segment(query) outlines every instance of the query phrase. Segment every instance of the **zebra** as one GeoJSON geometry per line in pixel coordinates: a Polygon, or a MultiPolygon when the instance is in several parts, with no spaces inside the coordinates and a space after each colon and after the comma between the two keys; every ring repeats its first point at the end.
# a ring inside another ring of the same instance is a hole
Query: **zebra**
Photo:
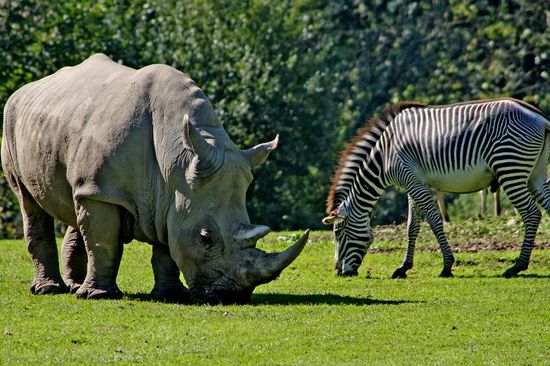
{"type": "Polygon", "coordinates": [[[370,120],[351,141],[342,153],[327,200],[327,215],[321,222],[333,225],[335,244],[335,269],[337,275],[357,275],[357,270],[373,240],[370,218],[373,207],[385,188],[393,186],[406,191],[408,195],[408,245],[404,261],[393,273],[392,278],[404,278],[413,264],[415,243],[422,217],[427,221],[439,244],[444,259],[440,277],[451,277],[454,258],[444,233],[442,219],[434,200],[432,190],[456,193],[473,192],[499,184],[523,218],[524,238],[520,253],[514,265],[504,272],[504,277],[511,277],[527,269],[541,215],[537,202],[550,214],[550,191],[546,183],[546,170],[550,138],[550,122],[540,110],[522,101],[510,98],[501,98],[445,105],[427,105],[415,102],[404,102],[390,106],[370,120]]]}

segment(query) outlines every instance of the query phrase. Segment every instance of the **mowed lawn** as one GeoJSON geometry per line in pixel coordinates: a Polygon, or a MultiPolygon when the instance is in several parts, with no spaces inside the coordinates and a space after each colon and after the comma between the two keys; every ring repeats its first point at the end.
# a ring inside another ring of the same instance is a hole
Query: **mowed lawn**
{"type": "MultiPolygon", "coordinates": [[[[516,259],[522,234],[521,226],[510,218],[462,221],[446,225],[451,245],[464,251],[456,253],[455,278],[442,279],[437,277],[443,263],[433,236],[424,223],[420,234],[415,266],[407,279],[391,280],[391,274],[403,258],[406,240],[404,225],[376,228],[375,242],[356,278],[338,278],[333,275],[333,246],[329,231],[313,232],[303,254],[276,281],[256,288],[252,305],[236,306],[179,305],[150,302],[147,296],[154,282],[150,264],[150,247],[142,242],[126,245],[118,282],[126,297],[117,301],[77,301],[72,295],[34,296],[27,291],[33,276],[32,264],[23,241],[11,240],[0,241],[0,365],[62,363],[97,364],[117,361],[123,364],[332,365],[549,365],[550,359],[550,218],[544,217],[537,240],[540,246],[534,250],[529,270],[517,278],[507,279],[499,277],[516,259]]],[[[280,250],[291,242],[299,232],[271,233],[260,246],[268,250],[280,250]]]]}

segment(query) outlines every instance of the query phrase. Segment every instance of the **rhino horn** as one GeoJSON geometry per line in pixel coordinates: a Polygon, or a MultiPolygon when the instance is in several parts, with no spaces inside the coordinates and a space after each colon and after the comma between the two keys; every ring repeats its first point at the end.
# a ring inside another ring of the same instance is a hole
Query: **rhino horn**
{"type": "Polygon", "coordinates": [[[240,247],[246,248],[255,246],[256,242],[263,237],[268,234],[271,230],[268,226],[262,225],[241,224],[237,230],[234,235],[234,240],[238,243],[240,247]]]}
{"type": "Polygon", "coordinates": [[[273,141],[259,144],[251,148],[242,151],[242,152],[251,166],[253,168],[258,166],[264,163],[269,155],[270,152],[276,148],[277,148],[279,140],[279,135],[277,134],[273,141]]]}
{"type": "Polygon", "coordinates": [[[206,140],[189,120],[189,115],[185,113],[183,120],[184,140],[184,144],[187,149],[191,150],[198,159],[197,172],[198,176],[206,177],[211,175],[219,169],[223,163],[223,158],[219,149],[207,142],[206,140]]]}
{"type": "Polygon", "coordinates": [[[259,272],[254,280],[256,285],[269,282],[278,276],[281,272],[284,269],[293,262],[302,251],[308,239],[309,233],[309,228],[297,242],[281,253],[272,253],[268,254],[264,253],[257,261],[259,272]]]}

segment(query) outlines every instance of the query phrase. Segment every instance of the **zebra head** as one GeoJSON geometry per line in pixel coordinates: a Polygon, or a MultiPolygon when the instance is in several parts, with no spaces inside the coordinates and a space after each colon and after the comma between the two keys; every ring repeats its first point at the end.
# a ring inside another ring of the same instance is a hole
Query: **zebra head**
{"type": "Polygon", "coordinates": [[[338,207],[321,221],[325,224],[333,224],[334,239],[335,245],[335,271],[337,276],[356,276],[358,273],[358,268],[361,264],[366,253],[373,241],[373,236],[369,217],[364,217],[359,221],[354,220],[349,213],[348,205],[343,201],[338,207]]]}

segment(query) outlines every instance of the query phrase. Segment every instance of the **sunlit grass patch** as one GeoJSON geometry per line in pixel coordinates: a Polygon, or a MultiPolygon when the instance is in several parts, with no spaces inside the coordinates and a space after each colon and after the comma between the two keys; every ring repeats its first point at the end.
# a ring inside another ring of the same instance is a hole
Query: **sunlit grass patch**
{"type": "MultiPolygon", "coordinates": [[[[461,221],[445,226],[454,247],[468,247],[473,239],[480,240],[479,248],[456,253],[455,278],[437,278],[443,262],[433,235],[423,224],[415,265],[407,279],[393,280],[389,277],[402,260],[406,243],[406,230],[404,226],[376,228],[372,251],[368,253],[357,278],[338,278],[333,275],[333,246],[330,231],[314,232],[302,255],[275,281],[257,288],[249,306],[226,306],[179,305],[150,302],[148,294],[154,284],[149,262],[151,250],[147,244],[135,243],[126,246],[118,281],[126,297],[117,301],[79,301],[71,295],[34,296],[27,292],[34,272],[23,241],[0,241],[0,364],[96,363],[195,364],[305,365],[362,364],[449,364],[458,365],[489,364],[510,365],[523,364],[548,365],[550,322],[550,249],[534,249],[530,269],[517,278],[505,279],[499,276],[517,257],[522,233],[506,225],[507,219],[479,221],[461,221]],[[514,250],[492,250],[487,245],[493,242],[517,243],[514,250]]],[[[266,251],[279,251],[290,244],[298,232],[270,233],[260,245],[266,251]]],[[[537,242],[544,243],[548,240],[548,221],[545,217],[537,242]]]]}

